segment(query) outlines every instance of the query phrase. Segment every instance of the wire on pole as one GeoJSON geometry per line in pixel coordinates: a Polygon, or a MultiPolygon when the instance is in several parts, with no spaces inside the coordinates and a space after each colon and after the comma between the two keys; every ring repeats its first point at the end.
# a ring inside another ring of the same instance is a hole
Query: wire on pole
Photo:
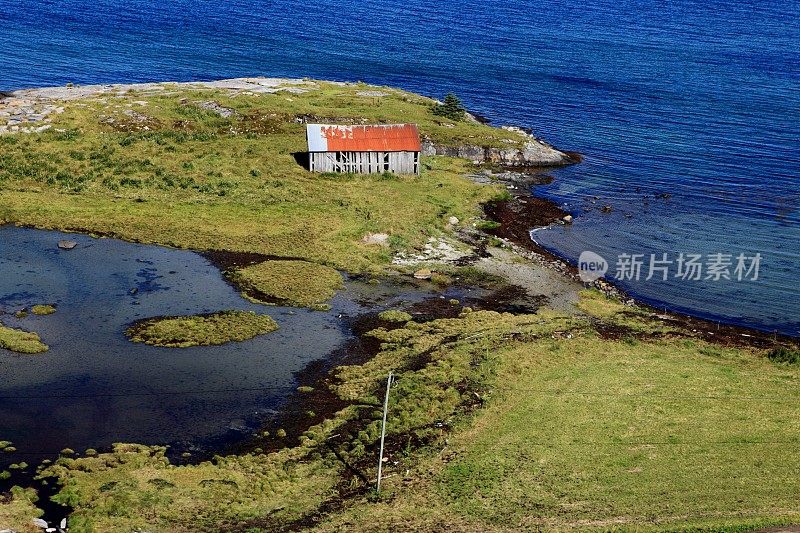
{"type": "Polygon", "coordinates": [[[389,396],[390,389],[392,382],[393,374],[390,370],[387,380],[383,411],[380,442],[380,447],[377,478],[376,489],[377,494],[380,495],[383,458],[385,434],[389,396]]]}

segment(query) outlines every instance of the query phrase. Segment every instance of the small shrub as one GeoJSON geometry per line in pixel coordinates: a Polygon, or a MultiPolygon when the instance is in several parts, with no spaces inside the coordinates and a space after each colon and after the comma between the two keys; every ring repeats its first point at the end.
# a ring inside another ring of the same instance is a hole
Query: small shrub
{"type": "Polygon", "coordinates": [[[432,109],[433,114],[447,118],[454,121],[460,121],[464,119],[466,111],[462,104],[460,99],[454,93],[449,93],[445,98],[443,103],[434,105],[432,109]]]}
{"type": "Polygon", "coordinates": [[[483,231],[487,231],[497,229],[502,225],[498,222],[489,220],[483,220],[476,223],[477,228],[483,231]]]}
{"type": "Polygon", "coordinates": [[[504,189],[496,194],[493,198],[493,201],[497,202],[508,201],[512,199],[513,198],[511,194],[508,190],[504,189]]]}
{"type": "Polygon", "coordinates": [[[120,185],[124,187],[130,187],[139,188],[142,186],[142,182],[140,179],[124,177],[118,181],[120,185]]]}
{"type": "Polygon", "coordinates": [[[770,360],[776,363],[795,365],[800,364],[800,350],[794,349],[790,349],[782,346],[772,349],[767,355],[770,360]]]}

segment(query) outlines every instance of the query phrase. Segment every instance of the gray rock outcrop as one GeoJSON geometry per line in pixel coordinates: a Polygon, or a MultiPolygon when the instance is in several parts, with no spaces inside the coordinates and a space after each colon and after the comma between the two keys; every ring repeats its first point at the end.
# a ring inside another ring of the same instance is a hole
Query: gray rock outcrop
{"type": "Polygon", "coordinates": [[[437,144],[428,139],[422,139],[422,154],[427,156],[438,155],[463,158],[477,163],[492,163],[510,167],[529,167],[558,166],[576,163],[576,158],[572,155],[559,151],[547,143],[518,128],[506,126],[502,128],[517,135],[523,135],[525,138],[521,147],[510,146],[506,148],[501,148],[488,146],[472,145],[449,146],[437,144]]]}

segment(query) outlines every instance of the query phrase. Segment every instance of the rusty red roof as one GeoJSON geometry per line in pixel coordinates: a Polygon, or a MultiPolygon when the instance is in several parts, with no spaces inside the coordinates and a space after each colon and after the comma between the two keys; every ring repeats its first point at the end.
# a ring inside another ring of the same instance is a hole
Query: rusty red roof
{"type": "Polygon", "coordinates": [[[389,152],[406,151],[415,152],[422,151],[416,124],[374,125],[335,125],[307,124],[307,133],[309,152],[336,152],[340,151],[359,152],[369,152],[382,151],[389,152]]]}

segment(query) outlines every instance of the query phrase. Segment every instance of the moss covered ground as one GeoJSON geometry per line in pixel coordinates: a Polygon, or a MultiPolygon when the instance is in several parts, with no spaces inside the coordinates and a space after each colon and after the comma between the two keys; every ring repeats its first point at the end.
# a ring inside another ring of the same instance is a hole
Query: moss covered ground
{"type": "Polygon", "coordinates": [[[30,332],[19,329],[13,328],[0,324],[0,348],[23,354],[35,354],[42,353],[48,350],[48,346],[42,342],[38,334],[34,332],[30,332]]]}
{"type": "Polygon", "coordinates": [[[391,309],[393,310],[387,310],[379,313],[378,318],[381,320],[389,322],[396,322],[405,323],[412,320],[412,316],[408,313],[403,311],[397,310],[391,309]]]}
{"type": "Polygon", "coordinates": [[[41,516],[42,512],[36,507],[37,497],[35,491],[14,486],[9,493],[4,494],[0,494],[0,528],[5,529],[12,529],[18,533],[38,533],[42,530],[31,523],[33,519],[41,516]]]}
{"type": "Polygon", "coordinates": [[[224,311],[211,314],[173,317],[161,317],[142,321],[131,326],[126,332],[131,341],[165,347],[183,347],[219,345],[237,341],[242,341],[277,330],[279,326],[270,316],[244,311],[224,311]]]}
{"type": "Polygon", "coordinates": [[[56,312],[55,306],[47,304],[38,304],[31,307],[31,313],[35,315],[39,315],[39,316],[52,314],[56,312]]]}

